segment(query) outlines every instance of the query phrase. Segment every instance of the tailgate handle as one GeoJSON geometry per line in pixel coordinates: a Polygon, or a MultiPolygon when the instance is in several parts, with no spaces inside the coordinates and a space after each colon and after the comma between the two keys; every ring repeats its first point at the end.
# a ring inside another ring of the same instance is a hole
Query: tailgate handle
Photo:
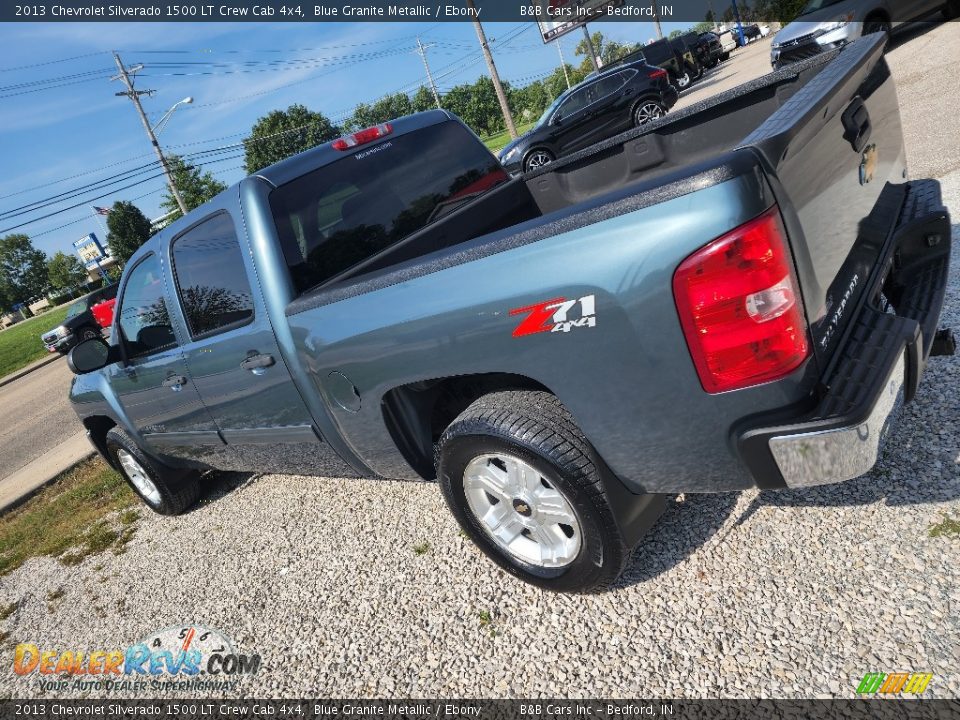
{"type": "Polygon", "coordinates": [[[856,96],[841,116],[844,132],[844,139],[849,141],[855,152],[861,152],[866,145],[871,135],[871,123],[868,111],[861,98],[856,96]]]}

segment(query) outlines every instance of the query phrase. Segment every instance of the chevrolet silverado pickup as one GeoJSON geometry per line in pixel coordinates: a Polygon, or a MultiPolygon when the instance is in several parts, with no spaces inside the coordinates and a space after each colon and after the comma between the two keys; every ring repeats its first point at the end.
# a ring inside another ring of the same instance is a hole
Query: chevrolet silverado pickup
{"type": "Polygon", "coordinates": [[[896,92],[879,38],[868,38],[775,72],[521,176],[511,177],[460,120],[440,110],[402,118],[324,144],[249,176],[147,241],[124,267],[110,342],[94,339],[73,348],[71,400],[94,445],[154,511],[179,514],[200,497],[213,469],[351,477],[437,480],[451,513],[480,549],[509,573],[550,590],[585,591],[610,586],[672,493],[801,488],[859,477],[876,463],[904,404],[913,400],[930,357],[952,351],[950,331],[938,329],[950,254],[950,220],[935,180],[908,178],[896,92]]]}

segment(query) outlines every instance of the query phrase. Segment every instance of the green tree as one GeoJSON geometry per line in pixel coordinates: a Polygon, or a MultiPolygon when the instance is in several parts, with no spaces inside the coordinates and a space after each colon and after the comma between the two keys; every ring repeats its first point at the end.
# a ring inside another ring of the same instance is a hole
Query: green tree
{"type": "Polygon", "coordinates": [[[414,112],[421,112],[432,109],[436,109],[436,103],[432,91],[424,86],[420,86],[417,91],[413,96],[411,100],[414,112]]]}
{"type": "Polygon", "coordinates": [[[87,279],[87,272],[76,256],[58,251],[47,263],[47,270],[49,285],[56,290],[65,290],[83,284],[87,279]]]}
{"type": "MultiPolygon", "coordinates": [[[[590,34],[591,41],[604,67],[619,60],[625,56],[642,48],[641,44],[637,43],[631,44],[624,44],[605,39],[601,31],[590,34]]],[[[593,71],[593,66],[589,56],[589,49],[585,39],[579,42],[575,50],[575,55],[584,58],[579,69],[586,75],[593,71]]]]}
{"type": "Polygon", "coordinates": [[[245,148],[245,172],[251,174],[293,155],[333,139],[340,134],[340,129],[321,113],[310,111],[304,105],[295,104],[284,110],[276,110],[261,118],[254,124],[250,136],[243,141],[245,148]]]}
{"type": "Polygon", "coordinates": [[[112,208],[107,218],[108,234],[107,241],[110,247],[111,253],[121,264],[125,264],[137,249],[149,239],[152,233],[151,222],[132,202],[118,201],[112,208]]]}
{"type": "Polygon", "coordinates": [[[681,36],[684,32],[684,31],[677,29],[673,29],[668,36],[668,39],[673,39],[681,36]]]}
{"type": "MultiPolygon", "coordinates": [[[[208,201],[227,188],[225,184],[215,179],[211,172],[204,172],[198,167],[188,163],[178,156],[173,155],[168,157],[168,162],[178,189],[188,210],[192,210],[208,201]]],[[[168,189],[161,201],[161,207],[169,213],[173,213],[167,221],[169,223],[179,218],[182,214],[176,200],[168,189]]]]}
{"type": "Polygon", "coordinates": [[[400,117],[411,114],[416,111],[410,97],[407,94],[400,92],[382,98],[371,105],[361,104],[357,105],[352,115],[345,124],[348,130],[353,131],[373,126],[400,117]]]}
{"type": "Polygon", "coordinates": [[[48,286],[46,258],[43,252],[34,248],[28,236],[20,233],[6,236],[0,240],[0,300],[7,309],[14,304],[42,295],[48,286]]]}

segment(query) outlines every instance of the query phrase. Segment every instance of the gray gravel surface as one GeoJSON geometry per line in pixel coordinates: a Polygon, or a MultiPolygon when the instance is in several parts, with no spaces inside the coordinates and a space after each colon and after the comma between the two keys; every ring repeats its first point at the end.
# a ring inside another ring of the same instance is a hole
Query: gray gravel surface
{"type": "MultiPolygon", "coordinates": [[[[261,653],[265,668],[240,683],[248,696],[498,696],[851,697],[865,671],[922,671],[934,673],[928,697],[960,696],[960,538],[930,536],[930,527],[948,515],[960,520],[960,404],[960,358],[933,358],[917,399],[907,408],[889,452],[871,474],[857,480],[812,490],[677,497],[644,543],[618,588],[598,596],[560,596],[539,591],[502,574],[460,535],[434,484],[278,476],[220,477],[210,498],[182,518],[143,516],[125,554],[96,556],[71,569],[48,558],[33,560],[0,581],[0,603],[19,603],[0,627],[10,633],[0,661],[9,666],[14,641],[58,648],[124,647],[165,626],[199,623],[225,631],[242,651],[261,653]],[[50,603],[46,595],[59,588],[64,596],[50,603]]],[[[954,264],[943,324],[960,327],[960,271],[954,264]]],[[[0,672],[0,692],[10,695],[43,695],[34,678],[24,679],[0,672]]],[[[942,178],[947,204],[960,214],[960,172],[942,178]]],[[[960,243],[960,224],[953,225],[954,248],[960,243]]]]}

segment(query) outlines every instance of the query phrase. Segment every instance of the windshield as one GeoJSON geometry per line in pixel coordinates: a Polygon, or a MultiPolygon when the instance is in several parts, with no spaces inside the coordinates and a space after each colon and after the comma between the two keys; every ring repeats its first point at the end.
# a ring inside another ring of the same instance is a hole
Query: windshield
{"type": "Polygon", "coordinates": [[[538,120],[536,124],[538,126],[545,124],[550,116],[563,100],[569,95],[570,91],[568,91],[560,95],[551,103],[538,120]]]}
{"type": "Polygon", "coordinates": [[[815,12],[824,8],[832,6],[844,1],[845,0],[809,0],[809,1],[800,12],[799,16],[803,16],[815,12]]]}
{"type": "Polygon", "coordinates": [[[78,316],[87,310],[86,298],[71,304],[67,310],[66,319],[69,319],[78,316]]]}

